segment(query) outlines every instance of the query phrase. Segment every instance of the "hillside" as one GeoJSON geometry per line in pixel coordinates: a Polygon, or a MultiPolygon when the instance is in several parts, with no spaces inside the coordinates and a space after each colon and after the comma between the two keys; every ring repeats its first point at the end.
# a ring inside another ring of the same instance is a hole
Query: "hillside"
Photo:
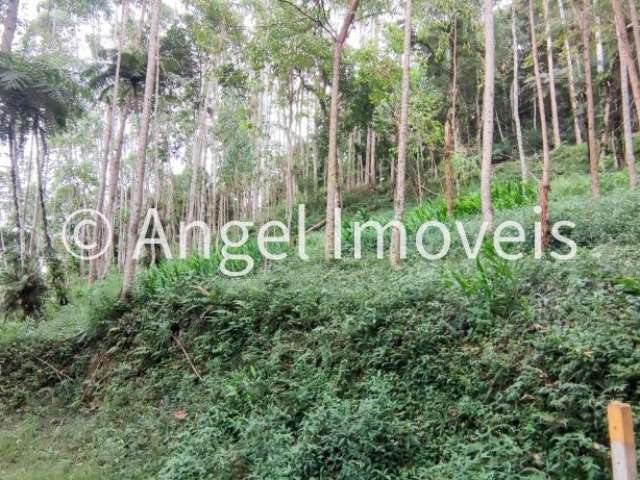
{"type": "MultiPolygon", "coordinates": [[[[205,260],[169,263],[141,275],[131,302],[118,300],[119,278],[111,278],[93,287],[77,286],[70,306],[50,310],[47,321],[29,324],[5,324],[0,339],[0,405],[7,420],[0,430],[0,466],[4,479],[121,478],[199,479],[284,478],[371,479],[395,478],[428,479],[609,478],[609,459],[605,407],[612,399],[640,402],[640,262],[638,258],[640,194],[627,192],[623,173],[603,174],[603,199],[587,202],[589,180],[560,150],[556,163],[559,170],[552,189],[551,220],[569,219],[577,225],[570,236],[578,245],[578,257],[571,261],[535,260],[531,254],[516,263],[500,259],[487,244],[477,261],[463,259],[459,251],[445,262],[429,262],[414,255],[400,271],[389,270],[386,260],[345,260],[327,265],[294,259],[272,264],[244,280],[222,279],[205,260]]],[[[522,207],[498,210],[498,219],[515,219],[531,227],[537,215],[525,200],[522,207]]],[[[513,169],[507,164],[498,168],[494,183],[507,182],[513,169]]],[[[477,214],[462,212],[461,216],[470,226],[478,222],[477,214]]],[[[308,246],[320,256],[320,242],[312,234],[308,246]]],[[[368,212],[368,218],[386,217],[385,208],[368,212]]],[[[344,206],[357,217],[363,208],[344,206]]],[[[370,203],[384,205],[384,197],[370,203]]]]}

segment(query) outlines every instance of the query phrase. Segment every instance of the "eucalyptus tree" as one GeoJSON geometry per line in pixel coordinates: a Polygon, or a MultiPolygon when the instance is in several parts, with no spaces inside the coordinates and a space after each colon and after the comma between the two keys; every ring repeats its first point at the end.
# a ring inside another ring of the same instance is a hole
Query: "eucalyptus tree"
{"type": "MultiPolygon", "coordinates": [[[[640,70],[636,70],[636,64],[633,60],[626,27],[626,19],[619,0],[611,0],[616,28],[616,34],[621,60],[626,64],[629,81],[632,89],[634,102],[638,123],[640,123],[640,70]]],[[[590,31],[589,27],[590,15],[590,6],[585,5],[582,12],[581,19],[581,28],[583,36],[583,44],[584,38],[589,39],[590,31]]],[[[640,52],[636,53],[640,58],[640,52]]]]}
{"type": "Polygon", "coordinates": [[[285,156],[284,181],[286,217],[289,228],[291,227],[297,183],[294,161],[296,147],[302,139],[296,138],[295,125],[295,105],[304,91],[310,89],[316,96],[325,94],[315,87],[316,79],[324,74],[328,59],[327,50],[329,43],[323,35],[328,27],[320,25],[315,18],[321,18],[322,14],[317,7],[305,10],[286,1],[262,2],[254,9],[258,21],[267,27],[257,29],[252,38],[249,53],[251,66],[257,71],[264,72],[270,84],[274,84],[283,102],[275,102],[284,115],[285,144],[285,156]]]}
{"type": "Polygon", "coordinates": [[[637,11],[636,0],[629,0],[628,2],[630,18],[633,31],[633,35],[635,47],[637,54],[637,64],[640,70],[640,24],[637,11]]]}
{"type": "Polygon", "coordinates": [[[335,220],[336,208],[339,203],[339,180],[337,148],[338,138],[338,107],[340,87],[340,68],[344,46],[359,5],[359,0],[351,0],[348,10],[344,18],[342,26],[338,35],[335,39],[331,87],[331,105],[329,117],[329,146],[327,164],[327,176],[325,228],[325,257],[328,261],[333,257],[335,249],[335,220]]]}
{"type": "Polygon", "coordinates": [[[578,105],[578,96],[577,92],[573,58],[572,51],[572,47],[570,43],[570,27],[564,6],[564,0],[558,0],[558,7],[561,20],[564,27],[564,38],[563,47],[567,69],[567,75],[569,94],[574,130],[575,140],[577,145],[583,144],[582,134],[582,130],[578,105]]]}
{"type": "Polygon", "coordinates": [[[581,19],[580,23],[581,27],[583,56],[583,64],[585,84],[585,91],[587,107],[587,121],[588,145],[590,164],[592,183],[592,195],[595,199],[600,196],[599,167],[599,149],[596,134],[595,112],[590,50],[591,42],[591,4],[590,0],[583,0],[581,19]]]}
{"type": "Polygon", "coordinates": [[[485,60],[484,89],[482,111],[482,139],[481,162],[481,193],[482,215],[484,221],[492,227],[494,215],[491,194],[492,161],[493,155],[494,112],[495,78],[495,46],[494,25],[493,0],[483,0],[483,19],[485,50],[485,60]]]}
{"type": "Polygon", "coordinates": [[[511,6],[512,28],[513,71],[513,79],[511,92],[512,112],[515,129],[516,138],[521,171],[522,182],[527,182],[528,170],[526,160],[526,156],[524,151],[522,130],[521,126],[519,100],[520,95],[519,76],[520,61],[518,53],[519,46],[516,23],[516,10],[514,1],[511,6]]]}
{"type": "Polygon", "coordinates": [[[14,36],[17,28],[18,14],[20,0],[8,0],[5,14],[3,35],[2,36],[2,41],[0,45],[0,53],[8,54],[11,53],[14,36]]]}
{"type": "Polygon", "coordinates": [[[625,158],[629,173],[629,182],[632,189],[637,186],[637,174],[635,158],[635,149],[633,139],[630,106],[629,84],[628,75],[628,67],[623,55],[620,53],[620,71],[621,93],[623,128],[623,138],[625,158]]]}
{"type": "Polygon", "coordinates": [[[144,97],[139,138],[137,148],[137,163],[132,196],[132,208],[127,230],[126,245],[126,253],[123,277],[123,295],[128,295],[133,284],[136,268],[136,248],[139,237],[139,231],[144,197],[147,149],[148,143],[155,83],[159,53],[158,45],[160,20],[161,0],[154,0],[152,6],[151,29],[149,38],[148,55],[144,97]]]}
{"type": "Polygon", "coordinates": [[[534,6],[534,0],[528,0],[529,14],[529,23],[531,40],[533,64],[539,117],[540,121],[540,128],[542,139],[543,170],[539,188],[539,206],[541,210],[542,240],[542,244],[545,249],[548,246],[550,229],[549,224],[549,215],[548,211],[549,207],[550,175],[550,161],[551,163],[547,126],[547,121],[542,80],[542,75],[538,53],[536,30],[536,20],[534,6]]]}
{"type": "Polygon", "coordinates": [[[547,60],[548,70],[547,70],[551,111],[553,142],[555,148],[559,147],[561,143],[560,127],[556,89],[555,74],[555,68],[553,52],[553,40],[551,32],[549,5],[549,0],[543,0],[542,4],[544,20],[544,27],[546,40],[547,54],[547,60]]]}
{"type": "MultiPolygon", "coordinates": [[[[411,63],[412,31],[412,0],[405,0],[404,29],[401,94],[400,121],[398,136],[398,159],[396,173],[394,204],[394,221],[401,222],[405,205],[405,180],[408,134],[411,63]]],[[[393,266],[399,266],[404,255],[405,246],[400,243],[404,240],[400,228],[394,227],[392,234],[390,260],[393,266]]]]}
{"type": "MultiPolygon", "coordinates": [[[[118,35],[118,42],[113,83],[111,104],[107,107],[106,120],[103,136],[102,145],[103,150],[102,154],[101,165],[102,170],[100,180],[100,186],[96,202],[96,211],[100,212],[104,212],[105,208],[105,196],[107,188],[108,174],[112,174],[111,179],[111,190],[116,189],[117,175],[110,167],[110,163],[116,163],[112,150],[112,143],[114,119],[118,105],[120,85],[120,77],[122,62],[122,57],[126,40],[126,34],[128,18],[128,0],[123,0],[121,8],[121,14],[120,25],[118,35]]],[[[99,266],[100,260],[95,254],[102,249],[104,232],[101,227],[95,229],[94,236],[94,242],[97,246],[93,253],[95,257],[90,262],[89,282],[91,283],[97,279],[99,274],[99,266]]],[[[125,118],[125,113],[121,109],[120,114],[121,118],[125,118]]]]}

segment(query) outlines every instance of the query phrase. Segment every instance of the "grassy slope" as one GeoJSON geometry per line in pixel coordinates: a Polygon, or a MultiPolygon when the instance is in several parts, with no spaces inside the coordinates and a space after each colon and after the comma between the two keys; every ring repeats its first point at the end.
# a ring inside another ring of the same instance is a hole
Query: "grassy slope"
{"type": "MultiPolygon", "coordinates": [[[[233,282],[185,274],[169,284],[141,292],[134,305],[114,305],[115,281],[104,286],[40,327],[14,326],[2,338],[0,399],[13,418],[0,435],[0,468],[12,478],[43,478],[48,472],[70,479],[70,460],[79,455],[84,463],[75,471],[78,478],[209,478],[483,478],[606,478],[608,466],[603,408],[612,397],[640,402],[639,299],[637,244],[640,233],[640,196],[616,189],[625,182],[621,174],[608,175],[603,182],[609,194],[593,206],[587,198],[588,178],[571,168],[554,183],[554,219],[568,218],[579,224],[573,236],[581,247],[578,260],[568,263],[524,261],[509,265],[484,256],[481,269],[473,262],[455,260],[443,266],[412,259],[402,272],[391,272],[384,261],[346,262],[330,266],[295,262],[273,266],[269,274],[233,282]],[[95,418],[60,421],[51,415],[49,402],[85,409],[99,407],[95,418]],[[180,350],[169,339],[177,330],[205,381],[197,382],[180,350]],[[61,326],[70,324],[86,331],[80,335],[59,335],[61,326]],[[187,420],[176,419],[176,413],[185,410],[187,420]]],[[[498,214],[533,225],[534,216],[529,206],[498,214]]],[[[513,175],[508,165],[500,175],[513,175]]]]}

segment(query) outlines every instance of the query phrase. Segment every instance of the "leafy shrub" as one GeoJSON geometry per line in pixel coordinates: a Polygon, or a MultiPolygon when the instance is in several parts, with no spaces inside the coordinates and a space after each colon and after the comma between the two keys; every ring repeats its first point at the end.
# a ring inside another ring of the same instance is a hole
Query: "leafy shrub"
{"type": "Polygon", "coordinates": [[[23,315],[27,317],[33,317],[41,314],[47,291],[46,285],[36,261],[32,259],[28,259],[21,263],[18,257],[10,256],[6,266],[0,269],[0,311],[5,314],[23,315]]]}
{"type": "MultiPolygon", "coordinates": [[[[532,183],[525,183],[515,180],[497,181],[492,184],[492,197],[494,208],[498,210],[503,209],[511,209],[533,204],[537,201],[538,194],[536,185],[532,183]]],[[[412,232],[416,232],[420,225],[426,222],[435,220],[443,222],[448,218],[446,201],[442,198],[426,202],[410,211],[405,216],[405,222],[408,229],[412,232]]],[[[460,217],[478,214],[481,210],[480,193],[473,193],[456,198],[454,202],[454,217],[460,217]]]]}
{"type": "MultiPolygon", "coordinates": [[[[193,255],[186,259],[180,259],[165,261],[151,267],[141,275],[139,284],[142,295],[150,296],[159,295],[168,287],[175,285],[181,282],[207,278],[221,275],[220,266],[223,259],[222,249],[223,245],[221,243],[214,246],[209,259],[199,255],[193,255]]],[[[256,237],[251,237],[242,247],[228,248],[229,254],[242,255],[249,255],[254,261],[254,272],[258,271],[263,260],[258,248],[256,237]]],[[[247,263],[242,260],[228,260],[225,266],[230,271],[240,271],[244,269],[247,263]]],[[[287,249],[285,244],[271,244],[268,249],[273,253],[278,253],[287,249]]]]}

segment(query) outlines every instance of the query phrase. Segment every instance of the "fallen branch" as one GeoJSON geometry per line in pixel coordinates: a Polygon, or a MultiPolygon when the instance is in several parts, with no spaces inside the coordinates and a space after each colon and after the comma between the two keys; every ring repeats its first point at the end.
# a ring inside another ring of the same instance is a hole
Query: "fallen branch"
{"type": "Polygon", "coordinates": [[[64,377],[68,379],[69,380],[73,381],[73,379],[69,376],[63,372],[57,369],[52,365],[44,360],[38,357],[32,357],[34,358],[46,366],[53,370],[60,380],[62,381],[62,377],[64,377]]]}
{"type": "Polygon", "coordinates": [[[326,223],[326,219],[325,219],[320,222],[308,228],[305,232],[307,234],[317,230],[323,227],[326,223]]]}
{"type": "Polygon", "coordinates": [[[177,335],[173,334],[172,337],[175,343],[176,343],[183,353],[196,377],[201,381],[203,380],[202,376],[201,376],[184,346],[177,336],[177,335]]]}

